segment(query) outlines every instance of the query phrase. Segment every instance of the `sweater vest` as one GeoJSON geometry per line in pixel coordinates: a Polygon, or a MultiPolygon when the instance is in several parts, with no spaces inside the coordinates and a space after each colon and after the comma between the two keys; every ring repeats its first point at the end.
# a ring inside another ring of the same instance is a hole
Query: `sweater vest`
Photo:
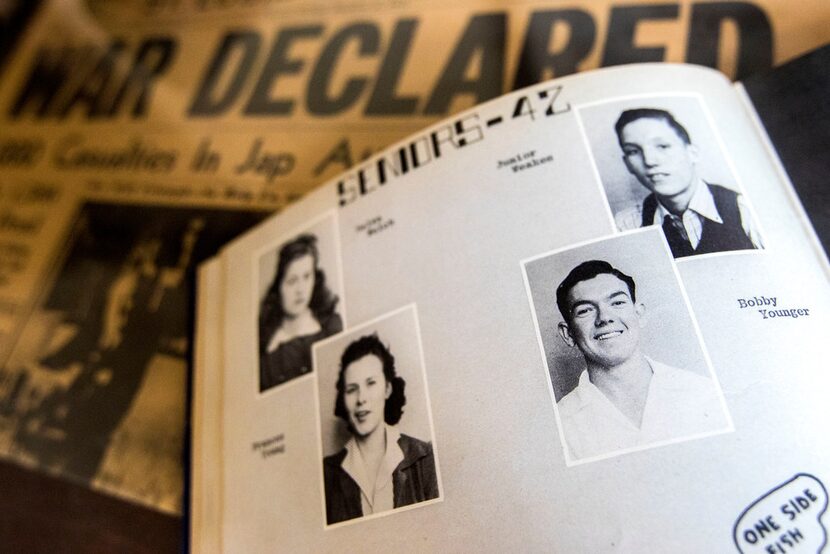
{"type": "MultiPolygon", "coordinates": [[[[740,213],[737,202],[738,194],[732,190],[716,185],[707,185],[713,197],[716,208],[723,222],[718,223],[702,216],[702,232],[700,241],[696,249],[692,248],[691,244],[672,224],[668,217],[664,218],[662,227],[674,257],[677,258],[706,253],[750,249],[755,248],[751,241],[743,229],[740,213]]],[[[642,218],[642,226],[653,225],[657,204],[655,194],[650,194],[643,203],[642,218]]]]}

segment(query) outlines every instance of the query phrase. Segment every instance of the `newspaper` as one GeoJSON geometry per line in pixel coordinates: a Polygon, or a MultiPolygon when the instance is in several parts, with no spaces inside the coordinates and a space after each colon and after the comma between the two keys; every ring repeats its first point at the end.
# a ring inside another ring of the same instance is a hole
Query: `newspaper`
{"type": "Polygon", "coordinates": [[[612,68],[542,83],[478,106],[416,133],[339,176],[234,242],[202,269],[197,366],[192,546],[200,552],[395,550],[439,551],[814,552],[825,546],[829,441],[821,423],[830,417],[824,395],[828,382],[823,352],[830,299],[827,265],[756,123],[752,107],[721,73],[689,66],[648,64],[612,68]]]}
{"type": "Polygon", "coordinates": [[[780,2],[516,2],[496,7],[478,2],[370,0],[343,2],[78,1],[43,1],[13,54],[5,56],[0,94],[3,127],[0,150],[0,455],[175,514],[181,510],[183,441],[192,269],[230,238],[395,141],[445,117],[515,88],[594,67],[646,61],[684,61],[717,67],[734,79],[778,64],[825,41],[826,2],[806,2],[795,14],[780,2]]]}
{"type": "Polygon", "coordinates": [[[592,68],[629,63],[665,61],[708,65],[738,79],[782,63],[827,41],[824,22],[830,10],[822,1],[803,2],[796,13],[777,1],[733,2],[514,2],[497,9],[471,0],[456,2],[371,0],[330,2],[90,1],[49,1],[8,73],[2,99],[6,117],[20,135],[34,129],[38,153],[22,165],[53,168],[66,172],[178,178],[180,184],[205,175],[232,180],[262,202],[279,207],[387,145],[447,115],[535,82],[592,68]],[[122,142],[107,142],[110,163],[80,162],[79,153],[103,148],[96,135],[104,128],[120,134],[122,142]],[[59,122],[62,133],[47,138],[40,130],[59,122]],[[110,160],[117,151],[123,157],[121,165],[110,160]]]}

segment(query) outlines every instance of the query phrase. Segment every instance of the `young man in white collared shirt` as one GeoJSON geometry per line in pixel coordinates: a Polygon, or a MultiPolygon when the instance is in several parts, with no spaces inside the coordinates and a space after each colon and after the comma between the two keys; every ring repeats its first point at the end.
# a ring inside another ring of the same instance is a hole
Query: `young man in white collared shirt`
{"type": "Polygon", "coordinates": [[[557,303],[564,320],[558,326],[560,337],[570,346],[579,348],[587,367],[580,377],[578,386],[557,403],[565,440],[571,456],[576,459],[590,458],[628,449],[724,430],[728,424],[713,381],[686,370],[674,368],[646,357],[640,349],[640,336],[646,306],[636,301],[636,287],[633,279],[604,261],[592,260],[575,267],[557,288],[557,303]]]}
{"type": "Polygon", "coordinates": [[[685,128],[667,111],[653,108],[638,108],[624,111],[617,120],[615,128],[626,168],[644,186],[652,192],[641,205],[619,213],[615,218],[619,230],[627,230],[650,225],[661,225],[675,258],[714,252],[762,248],[759,235],[754,229],[749,211],[741,195],[728,188],[705,182],[698,173],[698,151],[685,128]]]}

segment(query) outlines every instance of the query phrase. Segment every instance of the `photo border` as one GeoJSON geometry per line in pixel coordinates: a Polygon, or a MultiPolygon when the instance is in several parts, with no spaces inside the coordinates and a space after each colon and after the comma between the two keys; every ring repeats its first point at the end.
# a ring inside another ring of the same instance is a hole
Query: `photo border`
{"type": "Polygon", "coordinates": [[[381,321],[388,319],[406,311],[410,311],[414,320],[421,374],[425,396],[427,417],[430,428],[430,440],[433,452],[438,490],[438,494],[436,498],[400,507],[331,524],[326,522],[326,502],[324,474],[322,461],[324,457],[322,441],[322,421],[320,417],[320,397],[319,382],[316,370],[313,372],[315,384],[315,406],[318,452],[318,473],[323,525],[325,531],[379,518],[441,502],[444,500],[444,491],[440,467],[439,452],[435,436],[435,429],[432,411],[420,323],[417,310],[417,304],[413,302],[384,313],[367,321],[345,329],[341,332],[316,342],[312,346],[312,364],[316,369],[317,361],[317,350],[323,347],[328,343],[342,338],[343,336],[371,326],[381,321]]]}
{"type": "Polygon", "coordinates": [[[519,264],[521,268],[526,293],[531,310],[536,336],[542,359],[545,378],[554,412],[561,445],[563,450],[566,466],[571,467],[611,458],[630,453],[732,432],[735,428],[720,382],[715,371],[698,322],[669,246],[661,229],[654,226],[648,226],[643,228],[626,231],[569,245],[520,260],[519,264]],[[559,412],[540,328],[526,269],[528,263],[564,252],[593,244],[636,234],[649,232],[659,234],[663,249],[671,263],[673,273],[689,315],[711,379],[716,387],[719,401],[728,425],[722,429],[673,438],[584,458],[573,459],[567,445],[559,412]]]}
{"type": "Polygon", "coordinates": [[[751,216],[764,244],[763,248],[732,250],[698,254],[680,258],[674,258],[676,262],[682,262],[726,255],[761,254],[768,250],[767,239],[767,234],[742,181],[731,156],[716,125],[708,105],[700,92],[675,92],[673,93],[646,93],[617,96],[589,102],[573,104],[574,115],[585,147],[588,153],[594,175],[605,203],[606,211],[615,235],[623,234],[628,231],[620,231],[617,227],[595,157],[593,149],[584,126],[583,119],[580,113],[583,109],[601,105],[648,98],[654,99],[677,98],[684,98],[695,100],[703,113],[709,130],[716,141],[718,149],[726,162],[728,170],[737,188],[736,192],[742,195],[751,216]]]}
{"type": "Polygon", "coordinates": [[[254,383],[254,398],[258,400],[271,396],[277,391],[285,390],[294,384],[307,381],[316,371],[313,355],[313,347],[316,342],[312,344],[312,368],[308,373],[262,391],[260,390],[259,343],[259,288],[261,276],[259,270],[260,260],[265,253],[274,250],[292,238],[330,218],[333,231],[335,252],[334,256],[338,266],[336,272],[340,291],[342,295],[339,299],[339,310],[344,329],[347,327],[346,303],[344,285],[342,252],[338,210],[333,208],[325,211],[300,225],[295,226],[291,230],[268,242],[264,245],[254,250],[251,256],[252,272],[254,283],[252,287],[253,301],[252,305],[257,315],[254,324],[255,332],[251,334],[252,338],[252,351],[256,353],[256,369],[254,383]]]}

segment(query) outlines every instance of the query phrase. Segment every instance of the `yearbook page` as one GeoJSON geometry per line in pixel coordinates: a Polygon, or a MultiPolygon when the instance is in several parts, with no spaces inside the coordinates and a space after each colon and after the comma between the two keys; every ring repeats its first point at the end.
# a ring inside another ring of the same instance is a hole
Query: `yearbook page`
{"type": "Polygon", "coordinates": [[[222,438],[216,459],[200,458],[215,480],[193,485],[219,504],[221,526],[193,528],[215,551],[505,551],[815,552],[824,546],[830,442],[822,424],[830,414],[824,395],[828,382],[822,350],[830,305],[827,278],[791,197],[739,96],[724,75],[691,66],[643,65],[609,69],[547,82],[502,97],[418,132],[343,174],[225,248],[219,265],[206,267],[202,311],[213,313],[199,339],[222,361],[199,364],[198,371],[222,371],[212,390],[222,421],[206,421],[202,431],[222,438]]]}

